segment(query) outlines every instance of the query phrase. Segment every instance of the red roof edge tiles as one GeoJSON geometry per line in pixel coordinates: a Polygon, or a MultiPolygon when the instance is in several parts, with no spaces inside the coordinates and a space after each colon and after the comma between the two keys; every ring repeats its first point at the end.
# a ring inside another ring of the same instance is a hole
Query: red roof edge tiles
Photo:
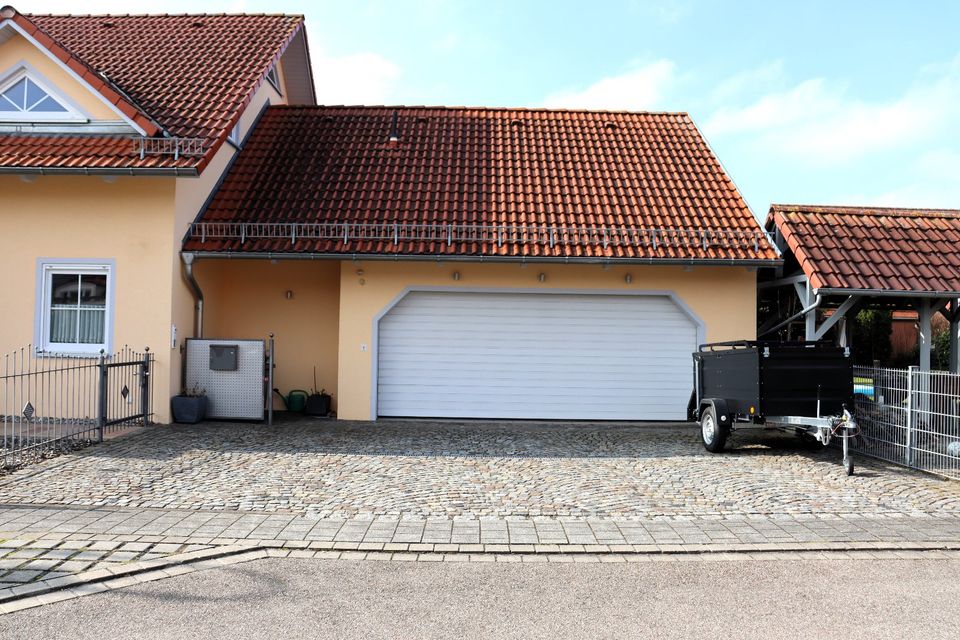
{"type": "Polygon", "coordinates": [[[814,289],[883,294],[960,296],[960,210],[904,208],[773,204],[765,224],[768,230],[777,229],[814,289]]]}
{"type": "Polygon", "coordinates": [[[10,20],[64,64],[132,122],[149,137],[161,134],[163,128],[124,95],[118,87],[98,74],[96,70],[53,38],[26,16],[13,7],[6,5],[0,9],[0,20],[10,20]]]}
{"type": "Polygon", "coordinates": [[[780,262],[776,250],[687,114],[450,107],[321,107],[273,106],[266,110],[184,244],[184,250],[210,253],[402,256],[473,256],[477,259],[696,262],[774,266],[780,262]],[[396,118],[398,139],[390,140],[396,118]]]}

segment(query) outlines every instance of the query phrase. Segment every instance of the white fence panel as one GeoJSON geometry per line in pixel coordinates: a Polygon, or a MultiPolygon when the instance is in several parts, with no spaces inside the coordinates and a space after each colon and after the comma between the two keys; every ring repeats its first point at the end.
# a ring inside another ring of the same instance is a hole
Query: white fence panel
{"type": "Polygon", "coordinates": [[[856,418],[861,427],[861,434],[850,443],[854,452],[960,480],[960,374],[936,371],[921,371],[917,368],[895,369],[856,366],[854,372],[854,387],[857,410],[856,418]]]}

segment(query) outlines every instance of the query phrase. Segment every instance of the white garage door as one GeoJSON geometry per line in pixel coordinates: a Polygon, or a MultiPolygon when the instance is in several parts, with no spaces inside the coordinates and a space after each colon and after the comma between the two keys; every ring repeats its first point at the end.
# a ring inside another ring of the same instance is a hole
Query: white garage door
{"type": "Polygon", "coordinates": [[[696,347],[697,332],[694,323],[669,297],[657,296],[442,292],[414,292],[407,295],[381,319],[379,327],[377,407],[379,416],[571,419],[600,420],[683,420],[693,384],[691,355],[696,347]]]}

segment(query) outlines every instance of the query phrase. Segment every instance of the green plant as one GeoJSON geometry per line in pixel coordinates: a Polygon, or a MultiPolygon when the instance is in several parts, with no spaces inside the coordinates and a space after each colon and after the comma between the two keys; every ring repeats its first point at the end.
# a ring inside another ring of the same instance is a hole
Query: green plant
{"type": "Polygon", "coordinates": [[[185,388],[180,395],[186,397],[204,397],[206,394],[205,389],[200,387],[198,383],[191,388],[185,388]]]}

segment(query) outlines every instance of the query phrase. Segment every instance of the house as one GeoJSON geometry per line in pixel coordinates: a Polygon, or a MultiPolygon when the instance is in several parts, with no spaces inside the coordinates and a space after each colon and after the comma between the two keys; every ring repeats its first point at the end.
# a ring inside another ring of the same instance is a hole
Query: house
{"type": "Polygon", "coordinates": [[[282,389],[304,387],[316,364],[321,385],[334,394],[340,418],[367,419],[385,416],[605,419],[683,419],[693,385],[691,354],[700,342],[752,338],[755,334],[757,268],[778,264],[777,253],[687,114],[590,112],[511,109],[271,106],[263,113],[233,165],[185,239],[183,250],[204,300],[202,328],[210,336],[277,334],[277,378],[282,389]]]}
{"type": "Polygon", "coordinates": [[[939,314],[950,327],[950,371],[957,371],[960,363],[960,256],[946,249],[960,243],[960,210],[773,204],[766,225],[784,256],[784,263],[777,273],[760,282],[761,306],[773,311],[759,333],[773,335],[794,321],[803,323],[803,337],[808,340],[820,340],[832,336],[840,344],[848,344],[850,338],[846,318],[863,308],[878,308],[893,311],[899,318],[918,323],[919,365],[922,370],[931,369],[931,350],[935,317],[939,314]]]}
{"type": "Polygon", "coordinates": [[[187,337],[276,338],[276,387],[284,389],[322,387],[332,394],[339,418],[367,420],[383,416],[569,419],[683,419],[693,384],[691,354],[699,343],[755,337],[757,271],[782,261],[690,117],[682,113],[629,113],[525,109],[315,106],[302,19],[284,16],[182,16],[82,17],[24,16],[8,7],[0,15],[0,96],[13,97],[0,138],[3,192],[1,265],[13,285],[0,332],[0,352],[32,341],[41,350],[87,357],[120,344],[149,345],[157,356],[157,420],[169,420],[165,399],[180,389],[181,351],[187,337]],[[27,73],[29,98],[15,92],[27,73]]]}
{"type": "Polygon", "coordinates": [[[4,303],[0,308],[0,355],[31,344],[39,351],[95,358],[103,348],[109,354],[126,344],[157,353],[153,381],[158,421],[169,420],[167,397],[180,391],[182,340],[192,334],[194,300],[181,272],[180,241],[266,104],[315,102],[302,17],[286,16],[27,16],[8,6],[0,10],[0,271],[4,274],[4,303]]]}

